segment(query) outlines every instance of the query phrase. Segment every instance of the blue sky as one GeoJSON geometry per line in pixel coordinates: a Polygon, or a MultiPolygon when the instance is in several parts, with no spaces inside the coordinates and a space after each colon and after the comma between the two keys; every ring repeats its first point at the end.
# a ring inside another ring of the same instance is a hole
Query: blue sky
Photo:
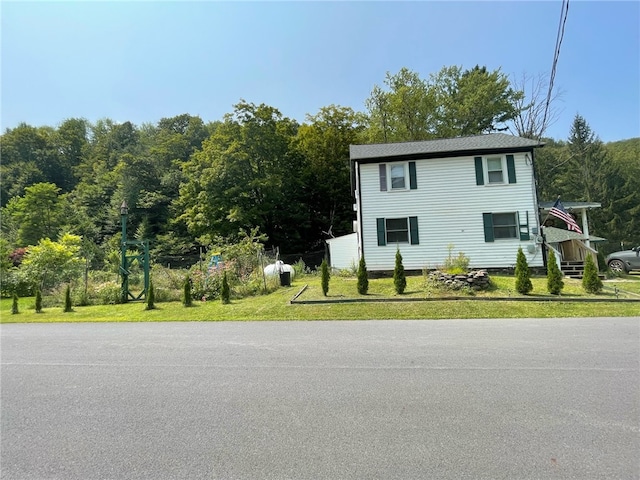
{"type": "MultiPolygon", "coordinates": [[[[458,65],[468,69],[478,64],[511,75],[550,73],[561,9],[561,1],[535,2],[211,2],[122,1],[118,2],[1,2],[1,131],[24,121],[32,125],[57,125],[66,118],[83,117],[91,121],[106,117],[138,124],[185,113],[201,116],[206,121],[219,120],[241,99],[278,108],[284,115],[301,121],[330,103],[364,111],[364,103],[375,83],[382,86],[386,71],[394,73],[404,66],[426,78],[445,66],[458,65]]],[[[564,93],[556,105],[561,115],[546,133],[557,139],[566,139],[574,116],[579,112],[604,142],[640,136],[640,2],[589,2],[573,0],[570,5],[555,83],[564,93]]]]}

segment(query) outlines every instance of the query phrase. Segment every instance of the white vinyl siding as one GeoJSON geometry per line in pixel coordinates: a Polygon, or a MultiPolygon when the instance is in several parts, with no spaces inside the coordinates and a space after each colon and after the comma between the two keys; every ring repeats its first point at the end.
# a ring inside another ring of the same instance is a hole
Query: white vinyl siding
{"type": "MultiPolygon", "coordinates": [[[[422,160],[415,160],[417,189],[408,189],[395,192],[391,202],[388,192],[380,192],[379,163],[359,165],[359,224],[362,229],[361,247],[370,270],[393,270],[396,248],[400,248],[405,269],[417,270],[441,266],[448,254],[449,245],[453,245],[453,253],[463,252],[469,257],[471,268],[498,268],[509,267],[515,264],[518,247],[522,246],[530,266],[543,266],[542,255],[539,247],[531,254],[525,246],[534,241],[522,241],[518,238],[501,239],[493,242],[485,242],[483,218],[483,213],[516,213],[516,231],[528,222],[528,228],[537,227],[537,202],[533,182],[531,162],[525,161],[525,153],[513,153],[517,183],[506,185],[502,188],[486,188],[477,184],[473,156],[422,160]],[[416,216],[421,235],[419,245],[388,243],[382,246],[378,246],[377,219],[407,218],[416,216]]],[[[503,177],[507,178],[506,166],[503,162],[503,177]]]]}

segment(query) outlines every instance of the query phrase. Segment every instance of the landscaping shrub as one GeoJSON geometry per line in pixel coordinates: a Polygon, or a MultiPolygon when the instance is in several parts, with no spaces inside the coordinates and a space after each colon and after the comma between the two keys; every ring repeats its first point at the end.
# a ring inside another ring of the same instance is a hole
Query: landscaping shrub
{"type": "Polygon", "coordinates": [[[549,254],[547,261],[547,288],[548,292],[554,295],[559,295],[564,287],[564,283],[562,279],[562,274],[558,266],[556,261],[556,257],[554,251],[550,249],[549,254]]]}
{"type": "Polygon", "coordinates": [[[517,259],[515,269],[515,274],[516,278],[515,287],[516,291],[520,293],[525,295],[532,291],[533,287],[530,277],[530,272],[526,258],[521,248],[518,248],[517,259]]]}
{"type": "Polygon", "coordinates": [[[64,310],[65,313],[72,312],[73,310],[71,296],[71,289],[69,283],[66,287],[65,291],[64,310]]]}
{"type": "Polygon", "coordinates": [[[184,282],[183,293],[183,305],[186,307],[191,307],[192,305],[193,299],[191,293],[191,282],[189,277],[187,276],[184,282]]]}
{"type": "Polygon", "coordinates": [[[407,282],[404,267],[402,261],[402,257],[399,249],[397,249],[395,259],[395,264],[393,277],[395,290],[397,294],[403,294],[406,288],[407,282]]]}
{"type": "Polygon", "coordinates": [[[35,309],[36,313],[41,313],[42,311],[42,297],[41,290],[37,288],[35,298],[35,309]]]}
{"type": "Polygon", "coordinates": [[[601,280],[598,275],[598,270],[593,260],[591,255],[587,255],[585,260],[585,264],[582,282],[582,285],[585,291],[592,294],[597,294],[601,292],[603,285],[601,280]]]}
{"type": "Polygon", "coordinates": [[[19,313],[18,300],[18,296],[15,292],[13,295],[12,306],[12,314],[17,314],[19,313]]]}
{"type": "Polygon", "coordinates": [[[321,283],[323,295],[326,296],[329,290],[330,275],[329,268],[325,257],[321,264],[321,283]]]}
{"type": "Polygon", "coordinates": [[[357,277],[357,289],[358,293],[362,295],[366,295],[368,291],[369,286],[368,275],[364,255],[360,259],[358,268],[357,277]]]}
{"type": "Polygon", "coordinates": [[[121,304],[122,298],[121,285],[115,281],[111,281],[100,284],[96,287],[96,291],[97,297],[100,303],[104,305],[113,304],[121,304]]]}
{"type": "Polygon", "coordinates": [[[154,286],[152,281],[150,281],[148,290],[146,298],[146,305],[145,309],[147,310],[151,310],[156,308],[155,305],[155,293],[154,286]]]}
{"type": "Polygon", "coordinates": [[[228,283],[226,271],[224,271],[222,277],[221,295],[221,300],[223,304],[229,304],[230,302],[230,290],[229,283],[228,283]]]}
{"type": "Polygon", "coordinates": [[[457,256],[455,257],[452,256],[452,252],[454,245],[450,244],[448,247],[448,255],[444,262],[442,269],[445,273],[452,274],[459,274],[466,273],[469,268],[470,260],[463,252],[459,252],[457,256]]]}

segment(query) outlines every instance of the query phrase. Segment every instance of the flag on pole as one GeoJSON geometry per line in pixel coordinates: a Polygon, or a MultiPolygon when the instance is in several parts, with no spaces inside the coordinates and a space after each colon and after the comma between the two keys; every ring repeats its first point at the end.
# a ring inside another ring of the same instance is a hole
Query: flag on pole
{"type": "Polygon", "coordinates": [[[580,234],[583,233],[573,217],[566,210],[558,198],[552,207],[549,213],[554,216],[564,221],[567,225],[568,230],[572,230],[580,234]]]}

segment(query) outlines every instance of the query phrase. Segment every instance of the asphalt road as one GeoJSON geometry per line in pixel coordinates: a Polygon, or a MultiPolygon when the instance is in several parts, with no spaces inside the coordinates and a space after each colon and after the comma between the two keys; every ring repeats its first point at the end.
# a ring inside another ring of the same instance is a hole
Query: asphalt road
{"type": "Polygon", "coordinates": [[[5,479],[426,479],[637,479],[640,475],[640,318],[320,322],[75,324],[6,324],[1,326],[1,439],[0,478],[5,479]]]}

